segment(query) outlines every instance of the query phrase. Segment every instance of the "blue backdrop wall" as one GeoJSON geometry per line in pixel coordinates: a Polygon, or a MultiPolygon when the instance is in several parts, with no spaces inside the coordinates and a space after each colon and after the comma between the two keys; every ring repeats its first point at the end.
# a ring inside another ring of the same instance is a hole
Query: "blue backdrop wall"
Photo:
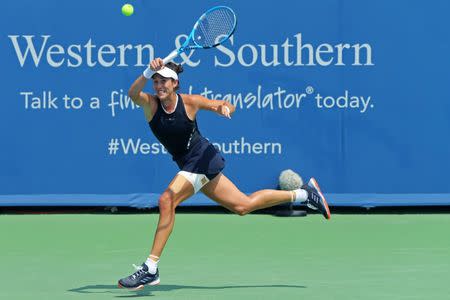
{"type": "MultiPolygon", "coordinates": [[[[227,161],[225,172],[244,192],[276,187],[279,173],[285,169],[293,169],[305,179],[315,175],[333,205],[450,204],[450,185],[446,174],[450,164],[450,94],[449,90],[450,68],[450,20],[446,17],[450,7],[449,1],[367,1],[345,0],[295,1],[260,1],[256,10],[252,1],[172,1],[164,3],[152,1],[130,0],[136,9],[132,17],[124,17],[119,10],[125,1],[88,1],[16,0],[2,3],[4,13],[0,20],[1,58],[0,153],[0,205],[117,205],[152,206],[177,171],[176,166],[149,130],[141,109],[133,105],[126,95],[129,87],[153,57],[163,57],[185,40],[194,22],[203,11],[215,5],[229,5],[238,15],[238,27],[233,38],[220,48],[190,52],[174,60],[185,65],[181,79],[181,91],[229,101],[238,107],[230,121],[207,111],[197,115],[201,132],[221,149],[227,161]]],[[[197,194],[187,204],[214,204],[197,194]]],[[[146,91],[153,92],[150,83],[146,91]]]]}

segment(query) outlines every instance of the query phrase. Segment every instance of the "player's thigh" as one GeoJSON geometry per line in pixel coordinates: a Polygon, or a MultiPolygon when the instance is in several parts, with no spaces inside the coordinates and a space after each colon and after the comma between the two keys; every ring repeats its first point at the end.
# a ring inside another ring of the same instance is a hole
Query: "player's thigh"
{"type": "Polygon", "coordinates": [[[190,181],[189,181],[184,177],[181,175],[177,174],[170,183],[164,193],[173,201],[174,207],[178,206],[181,202],[185,200],[194,194],[194,189],[190,181]]]}
{"type": "Polygon", "coordinates": [[[221,173],[212,180],[205,185],[201,190],[204,194],[221,205],[233,211],[236,211],[236,208],[244,206],[248,203],[248,196],[243,193],[224,175],[221,173]]]}

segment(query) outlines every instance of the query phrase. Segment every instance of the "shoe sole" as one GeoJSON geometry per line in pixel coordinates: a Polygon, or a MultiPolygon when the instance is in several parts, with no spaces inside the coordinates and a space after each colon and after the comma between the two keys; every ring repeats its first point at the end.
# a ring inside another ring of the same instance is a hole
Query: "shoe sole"
{"type": "Polygon", "coordinates": [[[315,179],[316,178],[311,178],[311,181],[312,183],[319,193],[323,200],[323,203],[325,207],[326,211],[326,215],[324,217],[329,220],[331,218],[331,214],[329,208],[329,207],[325,198],[323,194],[320,189],[319,185],[315,179]]]}
{"type": "Polygon", "coordinates": [[[160,283],[160,279],[158,277],[158,279],[147,284],[138,286],[139,287],[131,288],[126,287],[122,286],[119,282],[118,285],[118,287],[121,288],[125,288],[131,291],[136,291],[144,289],[144,287],[145,285],[154,286],[159,284],[160,283]]]}

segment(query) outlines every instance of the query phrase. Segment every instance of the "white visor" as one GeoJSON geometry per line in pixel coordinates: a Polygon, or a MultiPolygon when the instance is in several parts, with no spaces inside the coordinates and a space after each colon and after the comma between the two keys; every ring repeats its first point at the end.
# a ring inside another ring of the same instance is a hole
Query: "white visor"
{"type": "Polygon", "coordinates": [[[178,80],[178,76],[176,72],[171,69],[167,67],[163,67],[162,69],[154,73],[151,77],[153,78],[154,75],[157,74],[161,75],[162,77],[176,79],[174,80],[178,80]]]}

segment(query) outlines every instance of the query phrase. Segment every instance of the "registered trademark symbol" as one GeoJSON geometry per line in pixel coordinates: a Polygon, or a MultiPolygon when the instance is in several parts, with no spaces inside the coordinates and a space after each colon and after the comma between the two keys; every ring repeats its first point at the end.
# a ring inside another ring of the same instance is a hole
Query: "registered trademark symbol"
{"type": "Polygon", "coordinates": [[[306,93],[310,95],[311,94],[314,92],[314,88],[312,86],[308,86],[306,89],[306,93]]]}

